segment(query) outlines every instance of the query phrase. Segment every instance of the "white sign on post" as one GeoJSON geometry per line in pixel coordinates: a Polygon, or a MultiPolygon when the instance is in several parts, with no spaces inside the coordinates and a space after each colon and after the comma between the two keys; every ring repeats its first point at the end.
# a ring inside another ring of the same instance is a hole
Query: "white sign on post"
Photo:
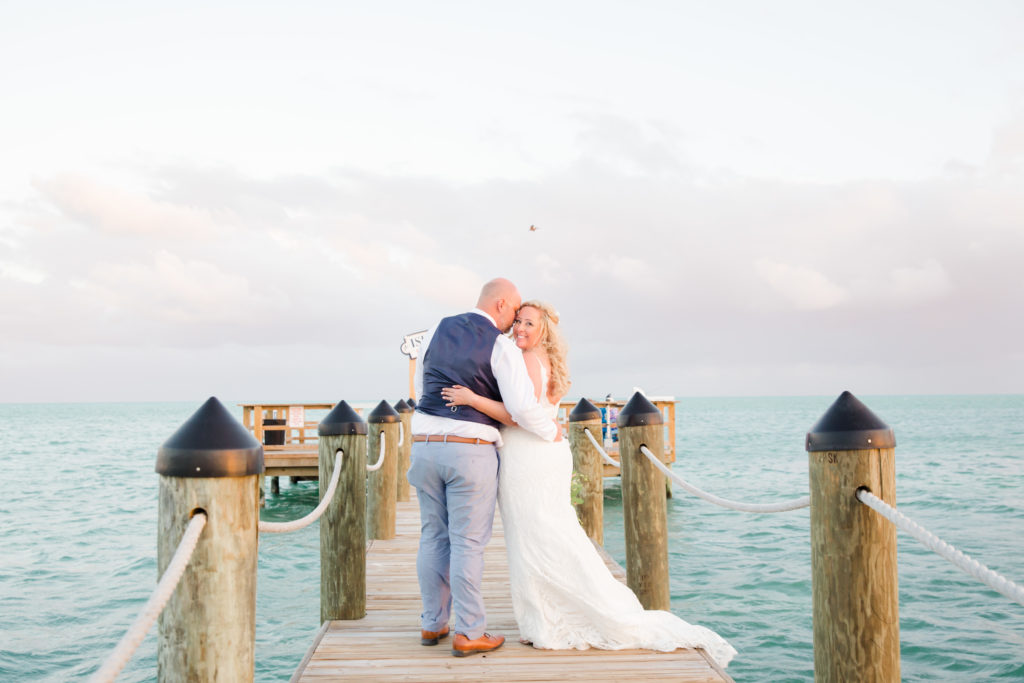
{"type": "Polygon", "coordinates": [[[289,406],[287,425],[290,428],[302,429],[305,425],[304,406],[289,406]]]}
{"type": "Polygon", "coordinates": [[[426,329],[421,331],[412,333],[404,336],[403,342],[401,346],[401,352],[406,355],[412,360],[418,358],[419,349],[427,331],[426,329]]]}

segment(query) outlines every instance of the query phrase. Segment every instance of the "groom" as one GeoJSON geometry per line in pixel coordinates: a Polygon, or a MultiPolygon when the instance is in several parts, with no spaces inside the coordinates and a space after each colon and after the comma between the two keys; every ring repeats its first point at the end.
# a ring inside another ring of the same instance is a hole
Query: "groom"
{"type": "Polygon", "coordinates": [[[424,338],[413,384],[419,397],[412,420],[412,463],[407,480],[416,487],[421,513],[421,537],[416,564],[423,606],[421,618],[421,644],[434,645],[449,634],[449,620],[453,602],[456,614],[456,632],[452,645],[452,655],[461,656],[494,650],[503,645],[504,637],[485,633],[486,617],[481,591],[484,549],[490,539],[497,491],[499,422],[467,406],[447,408],[440,389],[456,384],[467,386],[478,394],[502,402],[517,424],[548,440],[560,439],[560,431],[537,401],[519,348],[503,333],[511,327],[522,299],[514,284],[499,277],[483,286],[475,310],[441,320],[424,338]]]}

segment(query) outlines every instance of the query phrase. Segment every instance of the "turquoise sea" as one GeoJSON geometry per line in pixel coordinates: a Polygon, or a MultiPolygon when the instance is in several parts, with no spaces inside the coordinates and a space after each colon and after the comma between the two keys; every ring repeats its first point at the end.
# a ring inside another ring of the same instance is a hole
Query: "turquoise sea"
{"type": "MultiPolygon", "coordinates": [[[[62,681],[84,677],[96,670],[137,615],[156,583],[157,476],[153,470],[157,448],[202,404],[205,396],[192,403],[77,404],[0,404],[0,549],[0,681],[62,681]]],[[[718,508],[678,490],[668,504],[673,610],[685,619],[714,628],[740,651],[728,671],[738,681],[810,681],[813,674],[808,510],[757,516],[718,508]]],[[[1024,576],[1024,396],[858,396],[896,431],[897,502],[903,512],[963,551],[1020,585],[1024,576]]],[[[901,532],[898,537],[902,673],[905,681],[1024,680],[1024,607],[984,587],[901,532]]],[[[803,437],[836,397],[781,398],[681,398],[677,407],[677,470],[686,480],[719,496],[745,502],[769,502],[806,495],[808,469],[803,437]]],[[[256,627],[257,681],[287,681],[319,627],[319,532],[317,524],[295,533],[264,535],[260,540],[256,627]]],[[[315,482],[283,483],[280,495],[269,497],[262,519],[284,522],[306,514],[318,502],[315,482]]],[[[606,548],[624,565],[621,498],[616,479],[606,480],[606,548]]],[[[155,626],[118,680],[155,680],[155,626]]]]}

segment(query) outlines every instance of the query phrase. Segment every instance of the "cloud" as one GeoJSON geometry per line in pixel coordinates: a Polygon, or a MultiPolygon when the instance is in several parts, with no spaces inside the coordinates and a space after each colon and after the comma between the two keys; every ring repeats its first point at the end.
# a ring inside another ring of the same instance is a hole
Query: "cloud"
{"type": "Polygon", "coordinates": [[[666,122],[650,121],[639,123],[624,117],[604,114],[586,114],[575,117],[583,125],[577,141],[581,156],[586,159],[591,159],[615,169],[619,173],[645,175],[682,172],[685,168],[680,159],[680,145],[682,134],[674,125],[666,122]]]}
{"type": "Polygon", "coordinates": [[[1024,202],[1016,188],[988,170],[915,182],[786,183],[719,174],[665,172],[666,167],[579,162],[532,181],[484,180],[467,185],[339,167],[322,176],[250,177],[228,168],[139,168],[135,188],[64,176],[37,184],[39,194],[18,208],[17,245],[0,245],[0,350],[18,345],[189,350],[230,363],[259,357],[263,349],[302,348],[296,372],[317,373],[305,360],[330,357],[330,373],[348,386],[372,387],[375,374],[390,372],[403,334],[432,325],[441,315],[471,307],[482,282],[502,274],[516,282],[525,296],[549,300],[559,309],[570,346],[575,389],[595,396],[640,384],[653,393],[830,393],[846,378],[907,377],[907,391],[927,384],[928,369],[959,363],[959,382],[983,377],[987,387],[1019,386],[1021,321],[1005,312],[1024,308],[1015,270],[1024,258],[1024,202]],[[996,359],[1003,359],[1007,373],[992,372],[996,359]],[[246,348],[246,353],[220,353],[224,348],[246,348]]]}
{"type": "Polygon", "coordinates": [[[1001,125],[995,130],[991,147],[988,166],[997,173],[1015,175],[1019,179],[1021,174],[1024,174],[1024,113],[1020,113],[1001,125]]]}
{"type": "Polygon", "coordinates": [[[0,277],[28,284],[38,284],[44,281],[48,275],[45,272],[29,266],[17,263],[7,262],[0,261],[0,277]]]}
{"type": "Polygon", "coordinates": [[[639,258],[611,253],[599,253],[590,255],[589,264],[589,274],[591,279],[607,283],[610,287],[622,287],[632,291],[642,291],[650,284],[654,273],[652,267],[639,258]]]}
{"type": "Polygon", "coordinates": [[[847,292],[841,287],[833,283],[823,274],[810,268],[771,261],[766,259],[759,259],[754,264],[757,273],[771,288],[799,310],[820,310],[832,308],[840,304],[848,298],[847,292]]]}
{"type": "Polygon", "coordinates": [[[284,307],[283,297],[271,298],[253,291],[247,278],[237,273],[228,273],[213,263],[192,260],[186,261],[169,251],[159,250],[150,263],[135,263],[129,264],[101,263],[91,267],[86,280],[72,282],[104,308],[143,318],[149,318],[169,326],[213,324],[219,326],[245,323],[251,316],[263,314],[272,317],[284,307]]]}
{"type": "Polygon", "coordinates": [[[892,269],[882,291],[877,294],[899,305],[913,305],[939,299],[953,291],[953,284],[942,265],[933,259],[929,259],[920,266],[906,266],[892,269]]]}
{"type": "Polygon", "coordinates": [[[542,282],[546,285],[552,285],[561,281],[564,275],[564,270],[560,261],[549,253],[545,252],[539,252],[535,258],[535,264],[540,274],[542,282]]]}
{"type": "Polygon", "coordinates": [[[220,224],[214,216],[205,210],[158,201],[144,195],[108,185],[86,177],[75,175],[64,175],[45,181],[38,181],[34,184],[48,200],[53,208],[70,218],[106,233],[117,235],[154,235],[172,237],[194,237],[218,231],[220,224]]]}

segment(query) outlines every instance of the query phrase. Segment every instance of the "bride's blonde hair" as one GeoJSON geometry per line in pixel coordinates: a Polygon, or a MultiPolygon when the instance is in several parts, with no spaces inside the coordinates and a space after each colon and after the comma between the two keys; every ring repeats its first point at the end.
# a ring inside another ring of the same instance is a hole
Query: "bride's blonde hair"
{"type": "Polygon", "coordinates": [[[540,312],[543,325],[543,330],[540,344],[547,352],[551,369],[547,393],[559,397],[566,395],[571,384],[567,363],[567,346],[558,328],[559,316],[557,312],[550,304],[537,300],[530,300],[525,302],[520,306],[520,310],[526,307],[534,308],[540,312]]]}

